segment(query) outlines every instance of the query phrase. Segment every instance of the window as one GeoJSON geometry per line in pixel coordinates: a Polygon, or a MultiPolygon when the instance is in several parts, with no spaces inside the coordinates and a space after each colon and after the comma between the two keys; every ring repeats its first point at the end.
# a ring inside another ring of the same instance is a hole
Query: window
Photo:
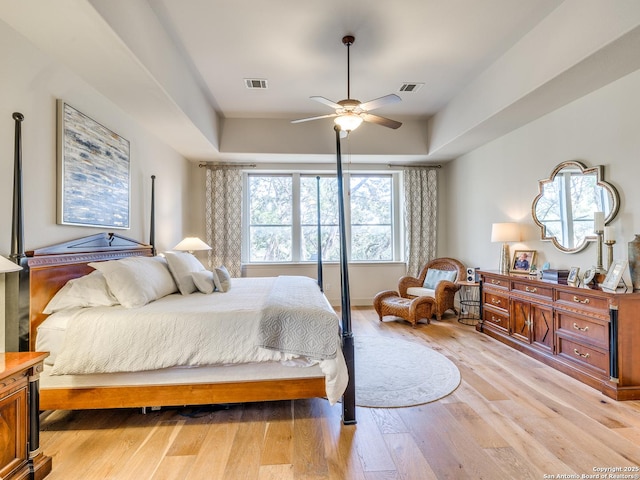
{"type": "Polygon", "coordinates": [[[292,203],[292,176],[249,176],[249,215],[250,261],[254,262],[259,261],[275,262],[292,260],[292,224],[293,220],[292,203]]]}
{"type": "MultiPolygon", "coordinates": [[[[248,262],[304,262],[317,260],[318,246],[318,187],[320,198],[320,217],[322,257],[324,261],[340,261],[340,248],[337,182],[335,175],[317,175],[295,173],[291,174],[247,174],[246,225],[245,257],[248,262]]],[[[397,210],[398,186],[397,174],[374,174],[352,173],[345,175],[344,181],[346,197],[345,206],[346,229],[349,258],[353,261],[393,261],[399,259],[398,240],[399,231],[397,210]]]]}

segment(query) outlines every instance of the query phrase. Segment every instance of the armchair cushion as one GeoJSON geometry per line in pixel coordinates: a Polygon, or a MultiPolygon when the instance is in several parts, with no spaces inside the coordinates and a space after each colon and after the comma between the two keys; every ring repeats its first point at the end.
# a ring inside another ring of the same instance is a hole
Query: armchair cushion
{"type": "Polygon", "coordinates": [[[452,282],[456,281],[457,273],[459,273],[455,270],[442,270],[430,268],[427,272],[424,282],[423,287],[427,289],[434,290],[436,289],[439,282],[445,280],[452,282]]]}
{"type": "Polygon", "coordinates": [[[435,291],[434,289],[430,289],[423,287],[408,287],[406,293],[407,295],[417,297],[421,296],[425,296],[435,298],[435,291]]]}

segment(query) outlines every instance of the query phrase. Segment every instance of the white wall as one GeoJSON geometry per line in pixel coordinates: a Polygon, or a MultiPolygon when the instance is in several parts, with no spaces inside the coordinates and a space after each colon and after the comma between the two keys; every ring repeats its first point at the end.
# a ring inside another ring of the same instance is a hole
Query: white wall
{"type": "Polygon", "coordinates": [[[596,263],[596,246],[592,244],[578,254],[565,254],[555,249],[551,243],[539,241],[540,231],[531,218],[531,204],[538,191],[538,179],[547,178],[556,165],[567,160],[580,160],[589,166],[604,165],[604,178],[617,188],[621,196],[620,210],[613,223],[617,242],[614,248],[614,259],[627,259],[627,244],[640,229],[640,190],[637,186],[640,175],[640,136],[637,129],[640,124],[640,70],[610,84],[447,164],[444,170],[441,203],[447,207],[445,212],[447,227],[439,249],[440,253],[457,257],[466,264],[497,270],[500,245],[490,243],[491,223],[515,220],[523,224],[524,237],[522,243],[514,244],[510,248],[526,247],[538,251],[538,265],[548,260],[553,268],[568,268],[576,265],[582,270],[596,263]]]}
{"type": "MultiPolygon", "coordinates": [[[[63,65],[37,49],[4,23],[0,22],[0,56],[3,60],[3,66],[0,70],[0,169],[0,255],[10,255],[14,143],[14,127],[13,112],[21,112],[25,118],[22,127],[23,204],[25,221],[24,228],[25,249],[28,250],[108,230],[82,227],[56,225],[56,99],[61,98],[82,112],[129,140],[131,148],[131,229],[119,231],[124,235],[146,243],[149,239],[150,191],[150,175],[156,174],[156,243],[160,250],[171,248],[182,238],[187,205],[182,194],[188,190],[188,161],[137,124],[121,110],[63,65]]],[[[4,288],[0,288],[0,330],[4,330],[4,288]]]]}
{"type": "MultiPolygon", "coordinates": [[[[382,263],[378,264],[352,263],[349,266],[349,280],[350,300],[351,306],[372,306],[372,300],[376,293],[385,290],[397,290],[399,277],[406,275],[406,265],[402,263],[382,263]]],[[[282,265],[275,264],[271,265],[244,265],[243,276],[256,277],[287,275],[299,275],[317,278],[317,264],[300,264],[282,265]]],[[[338,263],[323,263],[323,282],[325,294],[331,305],[338,307],[341,305],[341,290],[340,267],[338,263]]]]}

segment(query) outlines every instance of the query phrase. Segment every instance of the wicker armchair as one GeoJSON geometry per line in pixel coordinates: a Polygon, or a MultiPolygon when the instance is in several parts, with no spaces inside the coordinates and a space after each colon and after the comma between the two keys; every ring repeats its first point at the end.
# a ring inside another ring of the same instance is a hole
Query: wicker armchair
{"type": "Polygon", "coordinates": [[[398,291],[401,297],[406,298],[413,298],[417,296],[432,296],[435,300],[435,314],[437,319],[441,320],[442,316],[447,310],[451,309],[457,314],[454,303],[455,299],[455,293],[459,290],[460,286],[455,282],[462,281],[465,277],[465,268],[463,264],[456,259],[443,257],[435,259],[427,263],[421,271],[418,277],[405,276],[399,279],[398,291]],[[443,280],[439,282],[434,290],[430,290],[423,287],[427,273],[429,269],[453,271],[458,272],[454,281],[443,280]]]}

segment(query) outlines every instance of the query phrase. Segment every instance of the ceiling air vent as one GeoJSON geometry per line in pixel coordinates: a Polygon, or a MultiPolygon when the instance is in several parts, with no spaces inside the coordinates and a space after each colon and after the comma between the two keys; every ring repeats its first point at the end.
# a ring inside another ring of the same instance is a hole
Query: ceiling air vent
{"type": "Polygon", "coordinates": [[[399,89],[399,92],[417,92],[423,85],[424,87],[424,83],[403,83],[399,89]]]}
{"type": "Polygon", "coordinates": [[[267,81],[266,79],[244,79],[245,85],[248,89],[266,89],[268,88],[267,81]]]}

